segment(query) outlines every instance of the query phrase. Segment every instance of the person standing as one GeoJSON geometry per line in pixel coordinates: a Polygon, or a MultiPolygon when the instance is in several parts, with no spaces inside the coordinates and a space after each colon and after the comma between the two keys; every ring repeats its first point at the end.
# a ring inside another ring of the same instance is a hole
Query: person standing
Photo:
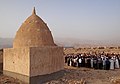
{"type": "Polygon", "coordinates": [[[105,60],[106,66],[106,70],[109,70],[110,68],[110,63],[109,58],[106,58],[106,62],[105,60]]]}
{"type": "Polygon", "coordinates": [[[81,57],[79,57],[78,62],[78,67],[81,67],[82,63],[82,61],[81,57]]]}
{"type": "Polygon", "coordinates": [[[119,66],[119,61],[117,57],[116,56],[115,63],[115,68],[117,68],[118,70],[119,66]]]}
{"type": "Polygon", "coordinates": [[[103,70],[107,69],[106,68],[106,61],[105,63],[106,59],[105,56],[102,61],[103,61],[103,70]]]}
{"type": "Polygon", "coordinates": [[[98,57],[98,61],[97,66],[98,64],[98,69],[102,69],[103,66],[102,59],[101,57],[98,57]]]}
{"type": "Polygon", "coordinates": [[[113,70],[114,70],[114,61],[113,56],[110,60],[110,69],[113,70]]]}
{"type": "Polygon", "coordinates": [[[91,68],[93,68],[93,56],[91,59],[91,68]]]}
{"type": "Polygon", "coordinates": [[[93,60],[93,65],[94,69],[98,69],[97,64],[97,58],[96,56],[93,60]]]}
{"type": "Polygon", "coordinates": [[[85,57],[80,58],[82,59],[82,63],[80,64],[82,64],[81,67],[85,67],[85,57]]]}

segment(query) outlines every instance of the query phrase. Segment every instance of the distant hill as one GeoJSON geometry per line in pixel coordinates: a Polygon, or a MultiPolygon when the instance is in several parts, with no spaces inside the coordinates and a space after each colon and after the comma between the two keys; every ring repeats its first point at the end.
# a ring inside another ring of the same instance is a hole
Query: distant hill
{"type": "MultiPolygon", "coordinates": [[[[111,40],[107,41],[108,40],[104,41],[98,41],[88,40],[84,40],[72,38],[60,38],[56,37],[58,38],[54,38],[56,44],[60,46],[69,47],[89,47],[104,46],[120,46],[120,41],[119,40],[115,40],[109,41],[111,40]]],[[[3,48],[11,48],[13,43],[13,38],[0,38],[0,49],[3,48]]]]}
{"type": "Polygon", "coordinates": [[[12,47],[13,39],[11,38],[0,38],[0,49],[3,48],[11,48],[12,47]]]}
{"type": "Polygon", "coordinates": [[[120,46],[120,40],[99,40],[101,41],[97,40],[85,40],[81,39],[69,38],[55,38],[55,42],[56,44],[68,47],[90,47],[103,46],[120,46]]]}

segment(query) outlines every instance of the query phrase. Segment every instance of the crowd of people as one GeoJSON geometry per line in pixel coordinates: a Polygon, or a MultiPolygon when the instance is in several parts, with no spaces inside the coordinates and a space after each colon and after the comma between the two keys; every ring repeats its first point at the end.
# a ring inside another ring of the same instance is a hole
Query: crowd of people
{"type": "Polygon", "coordinates": [[[120,68],[120,55],[118,54],[113,54],[115,53],[110,54],[106,53],[108,54],[104,53],[94,54],[86,53],[88,54],[84,53],[79,53],[81,54],[69,54],[65,55],[65,62],[68,66],[79,67],[84,67],[96,69],[107,70],[112,70],[120,68]]]}

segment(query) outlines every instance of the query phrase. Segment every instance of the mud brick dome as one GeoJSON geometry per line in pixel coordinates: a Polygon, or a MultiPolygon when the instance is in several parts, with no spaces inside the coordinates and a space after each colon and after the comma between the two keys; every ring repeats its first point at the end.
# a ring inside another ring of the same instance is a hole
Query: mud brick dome
{"type": "Polygon", "coordinates": [[[34,8],[31,16],[26,19],[26,20],[21,26],[17,32],[15,37],[14,39],[13,46],[14,48],[23,47],[33,47],[48,46],[55,46],[55,44],[53,40],[53,38],[51,32],[48,27],[46,23],[38,16],[36,14],[35,8],[34,8]]]}
{"type": "Polygon", "coordinates": [[[24,84],[42,84],[46,81],[60,77],[64,75],[64,56],[63,47],[60,47],[55,44],[53,40],[53,38],[51,32],[45,22],[38,16],[36,14],[35,8],[34,8],[31,16],[26,19],[26,20],[21,26],[17,32],[13,42],[13,48],[8,48],[4,49],[3,58],[3,74],[20,80],[24,82],[26,83],[24,84]]]}

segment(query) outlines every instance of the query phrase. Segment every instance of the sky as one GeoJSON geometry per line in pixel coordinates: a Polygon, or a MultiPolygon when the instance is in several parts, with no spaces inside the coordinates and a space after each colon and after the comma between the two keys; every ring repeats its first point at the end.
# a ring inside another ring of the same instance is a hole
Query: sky
{"type": "Polygon", "coordinates": [[[18,30],[21,25],[27,18],[27,17],[31,15],[33,7],[35,6],[38,17],[39,16],[46,22],[48,26],[52,33],[53,37],[68,38],[74,38],[90,40],[120,40],[120,0],[0,0],[0,37],[7,38],[14,38],[17,30],[18,30]]]}

